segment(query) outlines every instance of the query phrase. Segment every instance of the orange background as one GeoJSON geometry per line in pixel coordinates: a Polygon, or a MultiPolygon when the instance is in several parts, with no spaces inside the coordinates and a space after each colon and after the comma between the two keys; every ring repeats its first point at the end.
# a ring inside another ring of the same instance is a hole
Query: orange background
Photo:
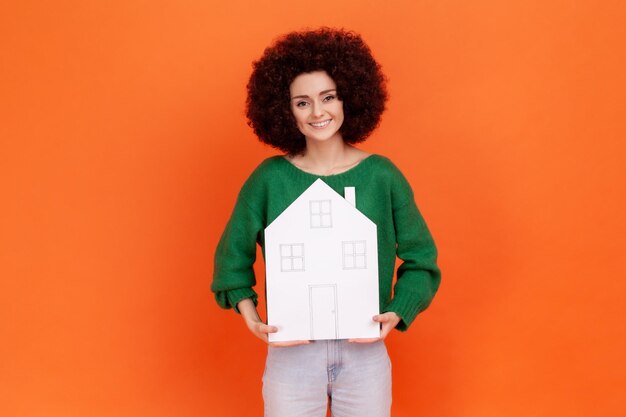
{"type": "Polygon", "coordinates": [[[243,180],[262,159],[276,152],[256,142],[242,115],[250,64],[279,33],[323,24],[351,28],[363,34],[388,76],[391,99],[381,127],[362,148],[389,156],[407,175],[439,247],[444,282],[434,303],[407,333],[390,335],[388,344],[394,365],[394,416],[488,417],[619,416],[626,410],[625,244],[626,122],[626,8],[621,1],[351,1],[319,3],[283,1],[31,1],[0,5],[0,416],[259,416],[264,345],[249,335],[239,316],[216,307],[209,290],[214,250],[243,180]]]}

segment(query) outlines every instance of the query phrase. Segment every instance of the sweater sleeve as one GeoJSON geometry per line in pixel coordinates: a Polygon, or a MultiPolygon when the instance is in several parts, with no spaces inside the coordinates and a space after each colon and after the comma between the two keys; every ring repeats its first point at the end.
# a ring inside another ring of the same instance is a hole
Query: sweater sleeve
{"type": "Polygon", "coordinates": [[[246,298],[252,298],[256,306],[257,300],[257,294],[252,288],[256,283],[253,269],[253,265],[256,259],[256,244],[263,227],[259,214],[254,211],[246,201],[244,195],[240,192],[234,209],[218,244],[215,255],[213,278],[211,289],[214,293],[219,306],[223,308],[232,308],[238,313],[237,303],[246,298]]]}
{"type": "Polygon", "coordinates": [[[394,296],[390,303],[384,310],[396,312],[402,319],[397,326],[398,330],[405,331],[410,325],[418,314],[429,306],[440,284],[441,274],[437,264],[437,250],[432,237],[424,220],[415,203],[410,186],[402,176],[394,201],[403,200],[398,206],[393,208],[393,216],[397,245],[397,256],[403,261],[397,271],[397,279],[394,289],[394,296]],[[404,196],[399,198],[398,194],[404,196]]]}

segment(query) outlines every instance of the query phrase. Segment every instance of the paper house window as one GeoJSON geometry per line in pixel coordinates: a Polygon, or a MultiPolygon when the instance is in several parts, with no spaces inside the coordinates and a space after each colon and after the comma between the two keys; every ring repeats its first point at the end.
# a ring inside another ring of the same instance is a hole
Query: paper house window
{"type": "Polygon", "coordinates": [[[332,226],[331,204],[331,200],[311,200],[310,203],[310,222],[311,228],[331,228],[332,226]]]}
{"type": "Polygon", "coordinates": [[[366,269],[366,241],[361,240],[359,241],[346,241],[342,242],[343,252],[343,269],[366,269]]]}
{"type": "Polygon", "coordinates": [[[281,271],[284,272],[300,271],[304,271],[304,244],[300,243],[295,244],[280,244],[281,266],[281,271]]]}

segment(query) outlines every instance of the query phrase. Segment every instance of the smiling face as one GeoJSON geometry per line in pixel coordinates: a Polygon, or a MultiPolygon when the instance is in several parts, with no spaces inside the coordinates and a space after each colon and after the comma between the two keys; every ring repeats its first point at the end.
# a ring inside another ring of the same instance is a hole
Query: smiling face
{"type": "Polygon", "coordinates": [[[291,109],[299,130],[307,140],[325,141],[331,139],[343,139],[339,131],[344,119],[343,102],[338,99],[335,82],[324,70],[299,74],[290,85],[291,109]]]}

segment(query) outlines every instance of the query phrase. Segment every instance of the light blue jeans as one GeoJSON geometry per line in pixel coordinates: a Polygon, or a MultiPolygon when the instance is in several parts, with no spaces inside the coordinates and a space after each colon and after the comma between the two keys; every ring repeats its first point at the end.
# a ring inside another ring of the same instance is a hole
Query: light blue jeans
{"type": "Polygon", "coordinates": [[[389,417],[391,405],[391,364],[383,341],[367,344],[351,343],[345,340],[327,340],[291,347],[269,347],[263,379],[263,392],[265,417],[325,417],[329,400],[333,417],[389,417]]]}

